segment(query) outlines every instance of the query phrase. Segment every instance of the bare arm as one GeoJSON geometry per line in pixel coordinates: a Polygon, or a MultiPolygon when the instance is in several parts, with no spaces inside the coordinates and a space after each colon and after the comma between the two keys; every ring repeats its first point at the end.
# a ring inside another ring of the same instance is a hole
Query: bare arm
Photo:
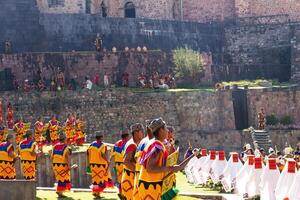
{"type": "Polygon", "coordinates": [[[124,161],[124,165],[132,171],[135,171],[136,162],[134,161],[133,156],[133,154],[136,152],[130,152],[127,154],[125,154],[124,161]]]}

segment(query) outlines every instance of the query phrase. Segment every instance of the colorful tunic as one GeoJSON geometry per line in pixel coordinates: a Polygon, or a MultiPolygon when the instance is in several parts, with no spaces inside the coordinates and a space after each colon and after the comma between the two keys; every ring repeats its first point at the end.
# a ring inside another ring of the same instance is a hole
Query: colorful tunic
{"type": "Polygon", "coordinates": [[[76,144],[79,145],[83,145],[83,144],[85,141],[84,124],[82,121],[78,120],[77,121],[75,127],[75,134],[74,139],[76,140],[76,144]]]}
{"type": "Polygon", "coordinates": [[[33,140],[29,140],[25,139],[20,144],[20,150],[21,166],[23,174],[23,177],[27,180],[35,179],[36,171],[35,173],[36,165],[36,156],[31,154],[35,149],[36,148],[36,144],[33,140]]]}
{"type": "Polygon", "coordinates": [[[12,152],[14,152],[14,149],[12,144],[8,142],[3,142],[1,143],[0,144],[0,179],[15,179],[16,177],[16,175],[14,163],[14,158],[13,158],[8,155],[12,152]]]}
{"type": "Polygon", "coordinates": [[[57,142],[59,138],[58,132],[59,130],[59,121],[55,120],[50,120],[49,123],[49,129],[51,141],[53,144],[57,143],[57,142]]]}
{"type": "MultiPolygon", "coordinates": [[[[125,198],[127,200],[132,200],[133,198],[134,181],[135,173],[136,172],[132,171],[124,165],[124,170],[121,181],[121,188],[122,194],[125,198]]],[[[124,148],[123,153],[124,158],[126,157],[124,156],[130,153],[133,153],[134,156],[137,146],[134,142],[133,139],[130,139],[126,144],[124,148]]]]}
{"type": "Polygon", "coordinates": [[[67,141],[70,144],[74,142],[75,129],[74,128],[74,122],[72,120],[68,119],[66,122],[64,129],[66,135],[67,141]]]}
{"type": "Polygon", "coordinates": [[[112,157],[114,157],[115,165],[114,170],[116,171],[117,177],[118,185],[117,185],[119,189],[119,193],[121,193],[121,181],[124,168],[123,167],[123,160],[124,158],[122,153],[124,149],[126,142],[124,140],[120,140],[115,143],[112,154],[112,157]]]}
{"type": "Polygon", "coordinates": [[[143,138],[139,144],[136,151],[135,156],[136,161],[137,161],[136,165],[135,178],[134,183],[134,187],[133,191],[134,199],[139,199],[138,192],[138,184],[140,171],[142,166],[139,161],[143,152],[145,148],[149,142],[150,141],[148,136],[144,138],[143,138]]]}
{"type": "Polygon", "coordinates": [[[23,140],[24,133],[26,132],[25,125],[23,122],[19,122],[15,124],[14,129],[16,133],[16,144],[18,145],[21,141],[22,140],[23,140]]]}
{"type": "Polygon", "coordinates": [[[41,146],[42,146],[42,145],[44,141],[45,140],[43,136],[44,130],[44,123],[39,121],[38,120],[35,124],[35,143],[36,141],[38,145],[41,146]]]}
{"type": "Polygon", "coordinates": [[[147,167],[149,159],[150,159],[152,155],[158,154],[159,158],[156,164],[161,167],[166,165],[166,161],[168,156],[167,150],[161,142],[157,140],[153,140],[148,144],[146,148],[142,154],[140,161],[142,165],[142,166],[140,174],[138,187],[139,195],[139,199],[142,200],[152,199],[159,200],[161,199],[162,191],[163,179],[164,181],[165,174],[164,172],[154,173],[147,171],[147,167]]]}
{"type": "Polygon", "coordinates": [[[113,184],[110,172],[108,168],[108,163],[103,156],[106,154],[107,150],[107,146],[101,142],[94,141],[89,147],[87,151],[88,151],[88,157],[91,171],[92,179],[92,185],[89,187],[91,188],[93,193],[99,193],[103,192],[105,188],[112,187],[113,187],[113,184]]]}
{"type": "Polygon", "coordinates": [[[7,135],[8,131],[7,130],[4,126],[0,126],[0,143],[3,142],[5,142],[7,135]]]}
{"type": "Polygon", "coordinates": [[[66,156],[69,152],[71,155],[71,150],[69,146],[67,144],[63,143],[59,143],[53,146],[53,168],[55,177],[57,182],[56,189],[57,192],[61,192],[70,191],[71,187],[71,182],[70,170],[68,167],[68,161],[66,160],[66,156]]]}

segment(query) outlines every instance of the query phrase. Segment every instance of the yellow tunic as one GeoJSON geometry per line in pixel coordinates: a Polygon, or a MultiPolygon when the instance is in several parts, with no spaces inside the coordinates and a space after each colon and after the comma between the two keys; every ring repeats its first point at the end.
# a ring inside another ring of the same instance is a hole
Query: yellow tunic
{"type": "Polygon", "coordinates": [[[71,182],[70,170],[68,167],[68,162],[66,159],[66,154],[71,153],[71,149],[70,148],[67,144],[63,143],[59,143],[53,146],[53,168],[55,177],[57,182],[56,189],[57,192],[62,192],[69,191],[71,188],[71,182]]]}
{"type": "Polygon", "coordinates": [[[49,128],[51,141],[52,143],[56,143],[58,141],[59,137],[58,133],[59,127],[59,121],[55,120],[56,121],[51,120],[50,122],[49,120],[49,128]]]}
{"type": "Polygon", "coordinates": [[[15,179],[16,177],[16,175],[14,163],[14,158],[10,157],[9,154],[10,152],[14,152],[14,149],[12,144],[8,142],[3,142],[1,143],[0,144],[0,179],[15,179]]]}
{"type": "Polygon", "coordinates": [[[75,133],[76,131],[75,137],[74,139],[76,140],[76,144],[78,145],[82,145],[85,141],[84,125],[82,121],[78,120],[77,119],[76,125],[76,129],[75,133]]]}
{"type": "Polygon", "coordinates": [[[35,171],[36,167],[36,156],[31,154],[35,149],[36,145],[36,143],[32,140],[26,140],[28,139],[24,140],[20,143],[20,150],[21,166],[24,178],[27,180],[35,179],[35,175],[36,175],[35,171]]]}
{"type": "Polygon", "coordinates": [[[44,141],[43,134],[44,130],[44,126],[43,122],[37,121],[35,124],[35,142],[40,143],[42,143],[44,141]]]}
{"type": "MultiPolygon", "coordinates": [[[[121,188],[122,194],[126,199],[127,200],[131,200],[133,199],[133,195],[134,183],[135,172],[132,171],[124,165],[124,170],[121,181],[121,188]]],[[[134,156],[137,147],[133,140],[134,139],[130,139],[126,144],[124,148],[123,154],[124,156],[130,153],[133,153],[134,156]]]]}
{"type": "Polygon", "coordinates": [[[142,165],[140,174],[138,187],[139,195],[139,199],[141,200],[145,200],[152,199],[159,200],[161,199],[162,191],[163,180],[165,176],[165,172],[156,173],[152,173],[147,170],[147,165],[149,160],[154,153],[158,154],[159,158],[157,164],[157,166],[164,166],[166,163],[167,155],[168,157],[167,151],[164,146],[160,141],[156,140],[152,140],[147,146],[143,153],[140,161],[142,165]]]}
{"type": "Polygon", "coordinates": [[[24,133],[26,132],[25,125],[23,122],[19,122],[15,124],[14,129],[16,133],[16,144],[18,145],[21,141],[22,140],[23,140],[24,133]]]}
{"type": "Polygon", "coordinates": [[[102,157],[106,154],[107,150],[107,149],[106,145],[101,142],[94,141],[89,147],[87,151],[88,151],[88,157],[91,170],[92,180],[92,185],[90,186],[92,190],[92,192],[97,193],[102,193],[104,189],[109,187],[113,187],[113,184],[110,172],[108,168],[108,162],[102,157]]]}

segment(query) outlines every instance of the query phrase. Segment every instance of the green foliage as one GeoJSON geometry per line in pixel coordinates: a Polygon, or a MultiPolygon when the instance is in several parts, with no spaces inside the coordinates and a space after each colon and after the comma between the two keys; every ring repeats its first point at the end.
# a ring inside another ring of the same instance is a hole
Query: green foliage
{"type": "Polygon", "coordinates": [[[199,52],[194,51],[191,49],[181,48],[177,48],[179,49],[175,49],[172,51],[173,55],[173,61],[175,65],[176,76],[180,78],[184,78],[189,77],[195,79],[197,75],[203,71],[203,61],[201,56],[199,52]]]}
{"type": "Polygon", "coordinates": [[[291,116],[286,115],[286,116],[281,117],[280,119],[280,123],[284,125],[289,125],[293,123],[293,120],[291,116]]]}
{"type": "Polygon", "coordinates": [[[277,125],[279,122],[278,118],[273,114],[266,117],[266,124],[269,125],[277,125]]]}

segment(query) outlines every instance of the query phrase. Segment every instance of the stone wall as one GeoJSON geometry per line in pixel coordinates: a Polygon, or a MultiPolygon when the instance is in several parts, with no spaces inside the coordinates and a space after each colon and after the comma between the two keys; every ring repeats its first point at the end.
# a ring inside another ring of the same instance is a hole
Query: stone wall
{"type": "Polygon", "coordinates": [[[0,199],[19,200],[19,199],[26,200],[31,200],[36,199],[36,183],[35,181],[17,180],[2,180],[4,179],[0,180],[0,199]]]}
{"type": "Polygon", "coordinates": [[[45,13],[85,13],[86,11],[86,0],[65,0],[61,1],[63,2],[62,4],[54,5],[49,4],[49,1],[51,0],[36,0],[39,8],[40,12],[45,13]]]}
{"type": "Polygon", "coordinates": [[[266,115],[270,115],[273,114],[278,117],[282,117],[286,115],[291,116],[293,119],[295,124],[300,124],[300,115],[299,111],[300,107],[300,103],[298,100],[300,97],[300,90],[294,88],[290,89],[288,88],[286,89],[273,89],[267,90],[269,89],[259,90],[248,90],[247,98],[248,104],[248,113],[249,125],[256,127],[258,123],[257,120],[257,114],[261,108],[265,108],[266,115]]]}
{"type": "Polygon", "coordinates": [[[34,121],[40,115],[48,119],[54,113],[58,114],[60,120],[65,120],[68,112],[72,112],[81,113],[87,121],[87,133],[91,134],[98,130],[103,130],[107,135],[108,142],[115,142],[119,137],[119,131],[127,128],[132,124],[136,122],[143,122],[147,119],[151,119],[160,116],[164,118],[170,125],[175,126],[178,133],[202,130],[203,131],[231,130],[235,128],[233,109],[231,98],[231,93],[228,91],[214,93],[210,92],[162,92],[164,93],[150,92],[144,93],[136,92],[132,93],[130,90],[114,89],[115,90],[73,92],[69,91],[53,96],[46,92],[40,94],[30,93],[26,94],[10,93],[1,93],[4,100],[3,105],[6,105],[6,101],[11,101],[15,110],[15,115],[16,119],[21,116],[27,121],[34,121]]]}
{"type": "Polygon", "coordinates": [[[209,22],[212,21],[224,21],[224,19],[229,18],[233,18],[235,9],[234,0],[208,0],[210,1],[204,0],[183,0],[183,16],[184,20],[189,21],[209,22]]]}
{"type": "MultiPolygon", "coordinates": [[[[122,51],[117,53],[107,52],[103,53],[89,52],[57,53],[38,53],[16,54],[0,54],[0,71],[9,68],[20,83],[22,83],[25,79],[37,81],[41,78],[45,79],[48,83],[58,72],[58,68],[63,71],[67,82],[68,82],[73,78],[81,83],[85,80],[85,76],[89,76],[92,80],[96,74],[99,74],[101,82],[101,86],[103,86],[103,77],[105,73],[109,76],[109,80],[111,84],[118,86],[122,86],[122,76],[126,71],[129,75],[129,86],[137,86],[138,79],[138,75],[142,73],[148,76],[152,75],[156,70],[160,74],[174,74],[174,66],[172,54],[159,51],[137,52],[127,52],[122,51]],[[41,72],[39,76],[39,71],[41,72]]],[[[211,54],[206,54],[204,51],[202,55],[205,72],[201,79],[201,83],[208,84],[212,82],[212,76],[211,71],[212,59],[211,54]]],[[[2,87],[0,81],[0,88],[2,87]]]]}
{"type": "Polygon", "coordinates": [[[236,12],[236,16],[240,17],[251,16],[257,16],[278,15],[287,14],[292,21],[299,21],[300,17],[299,11],[300,7],[300,2],[297,0],[288,0],[290,1],[282,0],[275,0],[271,1],[261,0],[236,0],[235,2],[236,12]]]}
{"type": "Polygon", "coordinates": [[[216,79],[229,80],[254,79],[260,78],[271,79],[278,79],[281,81],[286,81],[290,79],[291,53],[290,43],[291,29],[288,24],[254,24],[258,22],[254,19],[244,19],[244,21],[236,25],[229,25],[225,27],[225,39],[223,59],[224,64],[214,69],[217,77],[219,71],[221,76],[216,79]]]}

